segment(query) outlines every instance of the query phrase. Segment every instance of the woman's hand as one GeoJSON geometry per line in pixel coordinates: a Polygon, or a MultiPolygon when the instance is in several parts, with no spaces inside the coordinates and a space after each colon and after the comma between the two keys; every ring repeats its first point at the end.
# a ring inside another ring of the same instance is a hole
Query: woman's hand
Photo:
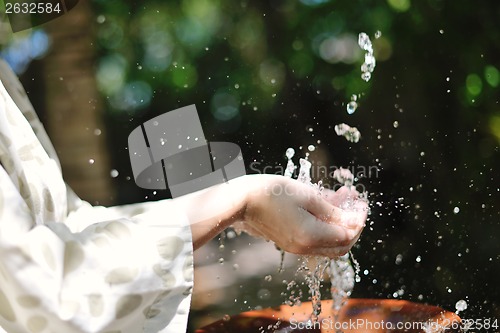
{"type": "Polygon", "coordinates": [[[360,199],[359,194],[354,188],[343,187],[336,191],[325,189],[320,193],[316,187],[286,177],[267,175],[247,176],[253,184],[253,190],[249,193],[241,222],[235,223],[235,227],[242,229],[253,235],[262,237],[273,241],[281,248],[286,251],[298,254],[321,255],[331,257],[336,257],[347,253],[359,237],[367,219],[368,206],[366,200],[360,199]]]}
{"type": "Polygon", "coordinates": [[[359,198],[356,190],[342,187],[337,192],[325,189],[320,193],[316,187],[283,176],[273,175],[247,175],[232,180],[228,183],[217,185],[207,189],[177,198],[172,201],[174,206],[187,214],[191,225],[194,248],[198,248],[230,225],[254,235],[273,241],[283,250],[298,254],[321,255],[331,257],[336,257],[346,253],[358,239],[366,221],[368,208],[366,201],[359,198]]]}

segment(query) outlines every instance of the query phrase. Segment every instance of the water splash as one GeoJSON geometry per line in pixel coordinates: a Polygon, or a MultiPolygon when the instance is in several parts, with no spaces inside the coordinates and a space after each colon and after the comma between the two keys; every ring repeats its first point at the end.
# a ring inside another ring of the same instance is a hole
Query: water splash
{"type": "Polygon", "coordinates": [[[352,185],[354,181],[354,176],[350,170],[344,168],[340,168],[335,170],[332,177],[340,183],[347,186],[352,186],[352,185]]]}
{"type": "Polygon", "coordinates": [[[368,82],[371,78],[372,74],[371,74],[374,70],[376,65],[376,61],[373,52],[373,46],[371,41],[369,37],[365,32],[361,32],[358,37],[358,45],[365,51],[365,58],[363,63],[361,66],[361,70],[362,72],[361,77],[364,81],[368,82]]]}
{"type": "MultiPolygon", "coordinates": [[[[316,322],[321,312],[321,293],[320,288],[328,268],[331,282],[331,291],[333,303],[333,308],[335,312],[335,320],[338,320],[338,313],[340,309],[352,292],[355,283],[360,281],[359,273],[360,269],[359,264],[349,251],[349,253],[336,259],[331,259],[327,257],[314,257],[302,256],[301,263],[297,271],[303,274],[307,283],[311,297],[312,308],[311,321],[316,322]]],[[[312,184],[310,173],[312,163],[305,159],[299,159],[300,166],[299,173],[297,180],[301,182],[315,186],[318,190],[318,195],[322,193],[323,187],[321,180],[316,184],[312,184]]],[[[347,169],[340,168],[334,171],[334,178],[339,182],[348,186],[352,185],[354,181],[354,175],[347,169]]],[[[287,170],[295,170],[296,167],[291,160],[294,154],[294,149],[288,148],[286,154],[288,161],[287,170]]],[[[301,294],[295,295],[293,291],[286,303],[290,305],[299,303],[301,294]]],[[[353,209],[355,200],[349,199],[343,203],[341,208],[345,210],[353,209]]],[[[287,291],[297,284],[293,281],[287,285],[287,291]]],[[[287,173],[285,170],[285,174],[291,177],[292,173],[287,173]]]]}
{"type": "Polygon", "coordinates": [[[284,267],[285,251],[283,249],[279,249],[280,253],[280,264],[278,269],[278,273],[282,273],[284,271],[284,267]]]}
{"type": "Polygon", "coordinates": [[[320,288],[322,283],[324,279],[325,273],[327,269],[330,265],[330,259],[326,257],[308,257],[304,256],[301,264],[298,270],[304,272],[306,282],[309,288],[309,292],[311,296],[312,311],[311,318],[313,322],[317,321],[322,310],[321,303],[321,292],[320,288]]]}
{"type": "Polygon", "coordinates": [[[302,159],[299,160],[300,166],[298,180],[299,181],[306,184],[311,184],[310,170],[312,165],[308,160],[300,158],[302,159]]]}
{"type": "Polygon", "coordinates": [[[455,306],[456,310],[456,314],[459,314],[459,312],[466,310],[468,306],[466,301],[464,300],[460,300],[456,302],[455,306]]]}
{"type": "Polygon", "coordinates": [[[360,138],[361,138],[361,134],[357,128],[356,127],[352,127],[344,123],[342,123],[334,126],[336,127],[334,127],[336,134],[339,136],[343,136],[349,141],[355,143],[359,142],[360,138]]]}
{"type": "Polygon", "coordinates": [[[346,109],[347,113],[349,114],[353,114],[356,110],[358,106],[357,102],[357,97],[354,93],[351,97],[351,101],[347,104],[346,109]]]}
{"type": "Polygon", "coordinates": [[[362,32],[358,34],[358,45],[364,50],[370,53],[373,53],[373,48],[372,43],[369,37],[366,33],[362,32]]]}
{"type": "Polygon", "coordinates": [[[349,258],[349,253],[348,253],[338,258],[331,260],[330,265],[331,291],[332,298],[333,304],[332,306],[337,315],[339,311],[353,291],[355,282],[355,272],[349,258]]]}
{"type": "MultiPolygon", "coordinates": [[[[297,273],[302,273],[304,276],[307,284],[309,288],[309,292],[311,296],[311,301],[313,310],[311,316],[311,321],[316,322],[321,311],[321,294],[320,287],[325,272],[329,264],[329,258],[301,256],[301,263],[297,269],[297,273]]],[[[300,158],[299,162],[300,166],[299,173],[297,180],[306,184],[315,185],[318,189],[318,194],[320,194],[323,189],[322,183],[314,184],[311,183],[311,179],[310,172],[312,164],[308,160],[300,158]]],[[[290,297],[290,303],[297,304],[297,297],[292,293],[290,297]]],[[[292,161],[292,165],[287,165],[287,169],[293,170],[296,168],[292,161]]],[[[288,152],[294,149],[291,148],[287,148],[287,158],[289,156],[288,152]]],[[[292,285],[288,285],[288,290],[296,284],[294,282],[292,285]]],[[[285,171],[285,175],[290,174],[285,171]]],[[[291,160],[289,157],[289,164],[291,160]]]]}
{"type": "MultiPolygon", "coordinates": [[[[293,305],[299,306],[301,305],[301,301],[303,294],[301,289],[297,287],[297,281],[293,280],[289,282],[285,280],[282,282],[287,285],[286,288],[287,290],[290,294],[287,300],[285,300],[285,304],[291,306],[295,306],[293,305]]],[[[286,296],[286,293],[281,295],[286,296]]]]}
{"type": "Polygon", "coordinates": [[[292,159],[295,154],[295,150],[292,148],[288,148],[286,151],[286,156],[288,160],[286,168],[284,174],[284,176],[288,177],[292,177],[292,176],[295,171],[296,167],[292,160],[292,159]]]}
{"type": "Polygon", "coordinates": [[[348,114],[353,114],[356,110],[358,105],[357,104],[355,101],[350,101],[347,105],[346,109],[348,114]]]}

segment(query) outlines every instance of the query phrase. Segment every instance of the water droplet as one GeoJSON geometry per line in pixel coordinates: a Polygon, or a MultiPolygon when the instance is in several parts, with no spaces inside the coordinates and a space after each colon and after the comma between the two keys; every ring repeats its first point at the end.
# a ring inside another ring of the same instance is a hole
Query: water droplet
{"type": "Polygon", "coordinates": [[[440,29],[439,32],[440,34],[444,34],[444,30],[442,29],[440,29]]]}
{"type": "Polygon", "coordinates": [[[286,156],[289,160],[290,159],[294,156],[295,152],[296,151],[292,148],[288,148],[286,151],[286,156]]]}
{"type": "Polygon", "coordinates": [[[110,172],[110,176],[113,178],[116,178],[119,174],[119,173],[116,169],[112,169],[110,172]]]}
{"type": "Polygon", "coordinates": [[[393,123],[393,127],[396,128],[398,128],[399,124],[398,121],[394,121],[393,123]]]}
{"type": "MultiPolygon", "coordinates": [[[[353,184],[354,180],[354,176],[350,170],[345,168],[339,168],[334,170],[333,174],[333,178],[343,185],[350,186],[353,184]]],[[[345,202],[346,207],[342,206],[343,209],[348,208],[353,203],[349,200],[345,202]]]]}
{"type": "Polygon", "coordinates": [[[223,264],[224,262],[224,258],[220,257],[222,258],[218,258],[220,259],[218,260],[220,264],[223,264]]]}
{"type": "Polygon", "coordinates": [[[357,95],[356,94],[352,94],[351,99],[351,101],[357,101],[357,95]]]}
{"type": "Polygon", "coordinates": [[[272,281],[272,276],[270,275],[266,275],[264,279],[266,279],[264,280],[268,282],[272,281]]]}
{"type": "Polygon", "coordinates": [[[95,160],[91,158],[91,160],[90,158],[88,162],[90,163],[88,164],[94,164],[95,162],[95,160]]]}
{"type": "Polygon", "coordinates": [[[365,55],[365,61],[363,65],[365,65],[365,69],[364,72],[368,71],[372,73],[375,67],[376,63],[375,57],[372,54],[368,53],[366,54],[365,55]]]}
{"type": "Polygon", "coordinates": [[[257,294],[257,297],[260,299],[269,299],[271,295],[270,291],[267,289],[260,289],[257,294]]]}
{"type": "Polygon", "coordinates": [[[159,122],[157,121],[153,121],[153,125],[156,126],[160,125],[159,124],[159,122]]]}
{"type": "Polygon", "coordinates": [[[462,311],[466,310],[468,306],[466,301],[464,300],[458,300],[455,305],[457,315],[460,311],[462,311]]]}
{"type": "Polygon", "coordinates": [[[374,35],[375,38],[377,39],[381,37],[382,35],[381,31],[379,30],[377,30],[374,35]]]}
{"type": "Polygon", "coordinates": [[[355,127],[351,127],[346,124],[342,123],[341,124],[337,124],[334,128],[337,135],[342,136],[344,136],[348,141],[356,143],[360,140],[361,134],[357,128],[355,127]]]}
{"type": "Polygon", "coordinates": [[[366,51],[373,52],[372,44],[370,39],[368,35],[366,33],[362,32],[358,35],[358,44],[362,49],[366,51]]]}
{"type": "Polygon", "coordinates": [[[454,214],[458,214],[460,210],[460,208],[458,207],[454,207],[453,212],[454,214]]]}
{"type": "Polygon", "coordinates": [[[352,101],[347,104],[347,108],[346,109],[348,114],[353,114],[356,110],[358,105],[357,104],[355,101],[352,101]]]}
{"type": "Polygon", "coordinates": [[[231,318],[229,314],[225,314],[223,317],[223,321],[229,321],[231,318]]]}
{"type": "Polygon", "coordinates": [[[313,130],[315,129],[311,126],[307,126],[306,129],[306,131],[311,132],[315,131],[313,130]]]}
{"type": "Polygon", "coordinates": [[[182,145],[178,145],[178,149],[181,149],[182,147],[182,145]]]}
{"type": "Polygon", "coordinates": [[[403,256],[400,254],[399,253],[396,257],[395,262],[395,264],[399,265],[399,263],[400,265],[403,259],[403,256]]]}
{"type": "Polygon", "coordinates": [[[313,145],[309,145],[308,148],[308,150],[312,152],[313,151],[315,151],[315,146],[313,145]]]}
{"type": "Polygon", "coordinates": [[[98,136],[101,135],[102,131],[98,128],[97,127],[94,131],[94,135],[98,136]]]}
{"type": "Polygon", "coordinates": [[[361,78],[365,81],[367,82],[369,81],[371,77],[371,73],[369,72],[364,72],[361,74],[361,78]]]}
{"type": "Polygon", "coordinates": [[[421,256],[417,256],[415,260],[415,261],[419,263],[420,261],[421,263],[421,256]]]}

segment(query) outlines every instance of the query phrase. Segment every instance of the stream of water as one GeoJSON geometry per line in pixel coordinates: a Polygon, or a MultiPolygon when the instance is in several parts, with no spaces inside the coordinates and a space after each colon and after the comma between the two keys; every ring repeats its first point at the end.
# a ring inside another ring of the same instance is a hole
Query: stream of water
{"type": "MultiPolygon", "coordinates": [[[[359,265],[350,252],[335,259],[331,259],[327,257],[312,256],[303,256],[297,272],[303,274],[307,283],[311,297],[312,308],[311,321],[317,321],[322,309],[321,306],[321,285],[327,272],[329,273],[331,284],[331,295],[333,302],[333,308],[336,319],[339,311],[351,294],[354,287],[355,282],[359,281],[359,265]]],[[[323,188],[321,181],[315,184],[311,182],[311,178],[310,171],[312,166],[310,161],[301,158],[299,161],[300,168],[299,169],[297,180],[306,184],[317,187],[318,191],[319,196],[323,188]]],[[[336,180],[346,186],[351,186],[353,183],[353,176],[348,169],[340,169],[333,175],[336,180]]],[[[288,148],[286,152],[286,156],[288,160],[285,172],[285,176],[292,177],[296,168],[292,160],[295,153],[294,148],[288,148]]],[[[347,202],[342,205],[341,209],[349,209],[352,205],[347,198],[347,202]]],[[[296,301],[296,296],[291,302],[296,301]]],[[[290,283],[287,289],[291,288],[290,283]]]]}

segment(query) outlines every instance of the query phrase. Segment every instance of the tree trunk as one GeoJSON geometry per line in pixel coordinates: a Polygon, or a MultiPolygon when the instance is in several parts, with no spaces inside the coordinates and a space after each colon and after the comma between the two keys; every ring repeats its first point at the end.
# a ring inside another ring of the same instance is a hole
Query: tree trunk
{"type": "Polygon", "coordinates": [[[99,99],[94,73],[94,51],[92,31],[93,17],[88,1],[81,1],[78,5],[68,13],[44,26],[47,30],[52,40],[52,45],[50,53],[44,60],[43,78],[46,91],[46,126],[60,159],[65,180],[81,198],[95,204],[111,204],[114,197],[110,179],[110,167],[102,118],[103,106],[99,99]]]}

